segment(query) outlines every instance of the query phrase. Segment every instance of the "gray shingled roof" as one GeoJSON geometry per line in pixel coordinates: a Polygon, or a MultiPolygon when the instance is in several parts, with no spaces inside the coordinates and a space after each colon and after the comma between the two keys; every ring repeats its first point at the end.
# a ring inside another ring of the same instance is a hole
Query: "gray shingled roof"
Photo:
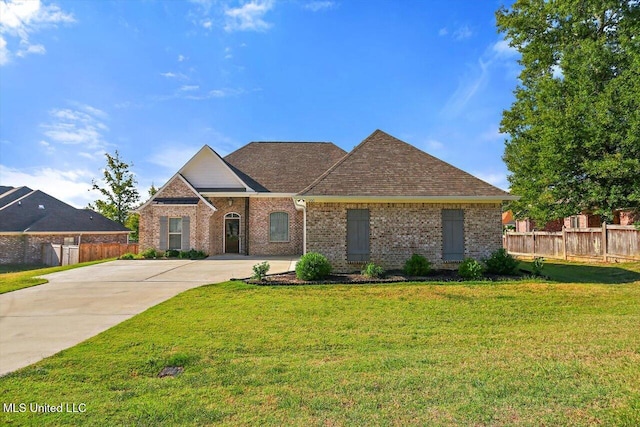
{"type": "MultiPolygon", "coordinates": [[[[116,222],[108,219],[100,214],[87,209],[77,209],[39,190],[34,190],[15,200],[0,207],[0,232],[123,232],[130,232],[127,228],[116,222]]],[[[0,194],[0,201],[4,198],[0,194]]]]}
{"type": "Polygon", "coordinates": [[[321,196],[389,196],[412,197],[465,197],[474,196],[499,198],[510,194],[481,180],[398,139],[380,130],[376,130],[349,153],[299,194],[321,196]]]}
{"type": "Polygon", "coordinates": [[[33,190],[28,187],[25,186],[16,188],[12,187],[0,187],[0,208],[7,205],[20,198],[33,191],[33,190]]]}
{"type": "Polygon", "coordinates": [[[346,152],[332,143],[326,142],[252,142],[247,145],[226,156],[224,159],[241,178],[251,187],[258,191],[266,191],[280,193],[297,193],[306,187],[344,156],[346,152]]]}

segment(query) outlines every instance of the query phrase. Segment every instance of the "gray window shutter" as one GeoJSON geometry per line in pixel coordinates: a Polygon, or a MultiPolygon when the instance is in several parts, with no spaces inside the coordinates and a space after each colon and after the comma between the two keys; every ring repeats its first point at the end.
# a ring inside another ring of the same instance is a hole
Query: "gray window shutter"
{"type": "Polygon", "coordinates": [[[370,235],[370,218],[368,209],[349,209],[347,212],[347,261],[368,261],[370,258],[370,247],[369,243],[370,235]]]}
{"type": "Polygon", "coordinates": [[[443,250],[443,261],[462,261],[464,258],[464,214],[463,210],[457,209],[442,209],[442,216],[443,250]]]}
{"type": "Polygon", "coordinates": [[[182,237],[181,246],[183,251],[187,251],[191,249],[190,244],[190,217],[188,216],[183,216],[182,219],[182,237]]]}
{"type": "Polygon", "coordinates": [[[159,249],[162,250],[166,250],[168,247],[168,217],[166,216],[161,216],[160,219],[160,228],[159,245],[159,249]]]}

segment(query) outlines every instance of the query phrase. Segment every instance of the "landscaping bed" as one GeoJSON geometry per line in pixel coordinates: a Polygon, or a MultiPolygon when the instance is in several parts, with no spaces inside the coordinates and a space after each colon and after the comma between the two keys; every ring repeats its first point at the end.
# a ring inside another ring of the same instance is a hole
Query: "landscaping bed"
{"type": "MultiPolygon", "coordinates": [[[[425,276],[410,276],[405,274],[400,270],[393,270],[386,272],[385,276],[381,278],[375,278],[364,275],[359,272],[347,273],[333,273],[324,279],[315,281],[306,281],[297,278],[294,271],[278,274],[268,275],[262,280],[250,278],[242,279],[245,283],[265,286],[282,285],[347,284],[351,284],[413,282],[461,282],[468,280],[461,277],[457,270],[436,269],[431,271],[429,275],[425,276]]],[[[510,275],[506,276],[496,275],[487,275],[480,280],[485,281],[496,282],[510,280],[518,280],[524,278],[530,278],[529,272],[521,271],[527,275],[510,275]]]]}

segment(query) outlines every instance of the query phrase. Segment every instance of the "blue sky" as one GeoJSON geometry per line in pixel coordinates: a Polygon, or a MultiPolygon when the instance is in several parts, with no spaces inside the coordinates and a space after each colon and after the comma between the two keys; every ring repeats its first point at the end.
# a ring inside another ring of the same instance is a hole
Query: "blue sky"
{"type": "Polygon", "coordinates": [[[496,31],[494,14],[503,2],[495,1],[260,0],[126,1],[0,0],[0,184],[40,189],[80,208],[98,196],[89,190],[92,178],[101,178],[105,152],[119,151],[123,159],[132,163],[144,199],[151,184],[161,186],[205,143],[223,156],[251,141],[331,141],[348,151],[378,128],[506,190],[506,168],[502,160],[505,136],[498,133],[502,111],[511,105],[518,72],[517,55],[496,31]]]}

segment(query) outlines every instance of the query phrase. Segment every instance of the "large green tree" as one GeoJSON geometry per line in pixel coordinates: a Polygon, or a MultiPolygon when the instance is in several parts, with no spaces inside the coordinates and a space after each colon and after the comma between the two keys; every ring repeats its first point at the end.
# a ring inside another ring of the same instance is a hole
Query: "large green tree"
{"type": "Polygon", "coordinates": [[[97,200],[92,204],[89,204],[89,208],[98,212],[107,217],[124,225],[129,215],[130,210],[136,205],[140,198],[139,194],[135,186],[136,182],[134,175],[130,170],[131,164],[125,162],[121,159],[118,151],[116,150],[114,155],[105,153],[107,163],[103,173],[103,178],[101,182],[94,179],[92,182],[92,189],[99,191],[105,198],[97,200]]]}
{"type": "Polygon", "coordinates": [[[530,217],[541,222],[589,210],[610,221],[613,210],[621,208],[639,209],[640,205],[640,1],[586,0],[518,0],[509,8],[502,8],[496,13],[498,29],[513,48],[520,52],[522,69],[511,108],[503,113],[501,132],[508,134],[504,158],[510,173],[511,192],[522,197],[512,205],[517,215],[530,217]]]}

